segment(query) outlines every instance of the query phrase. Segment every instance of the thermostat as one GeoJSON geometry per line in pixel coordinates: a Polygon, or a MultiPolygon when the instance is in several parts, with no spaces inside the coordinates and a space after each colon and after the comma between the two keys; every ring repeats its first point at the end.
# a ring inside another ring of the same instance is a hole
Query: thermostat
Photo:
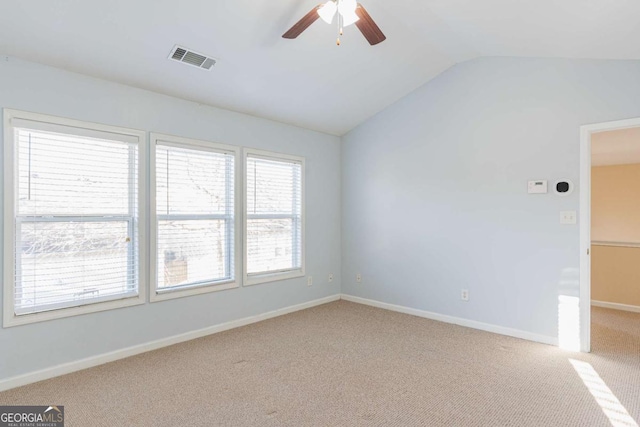
{"type": "Polygon", "coordinates": [[[569,180],[568,179],[564,179],[555,183],[554,190],[554,192],[558,195],[564,196],[568,195],[572,193],[574,187],[573,183],[569,180]]]}
{"type": "Polygon", "coordinates": [[[534,181],[529,181],[528,184],[528,193],[531,194],[546,194],[547,192],[547,181],[545,180],[536,180],[534,181]]]}

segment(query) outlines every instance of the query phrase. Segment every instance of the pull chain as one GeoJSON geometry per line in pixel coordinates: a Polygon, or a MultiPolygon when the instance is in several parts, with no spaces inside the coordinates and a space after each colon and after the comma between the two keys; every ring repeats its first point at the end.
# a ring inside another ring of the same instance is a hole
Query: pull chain
{"type": "MultiPolygon", "coordinates": [[[[340,36],[342,36],[343,32],[341,17],[341,13],[337,13],[338,35],[336,44],[338,45],[336,46],[340,46],[341,42],[340,40],[340,36]]],[[[339,7],[340,0],[337,0],[337,6],[339,7]]]]}

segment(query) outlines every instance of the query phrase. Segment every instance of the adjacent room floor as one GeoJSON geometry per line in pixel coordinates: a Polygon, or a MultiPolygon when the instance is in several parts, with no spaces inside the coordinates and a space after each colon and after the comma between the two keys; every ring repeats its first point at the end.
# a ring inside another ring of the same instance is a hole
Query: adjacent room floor
{"type": "Polygon", "coordinates": [[[64,404],[68,426],[165,426],[186,425],[209,426],[354,426],[361,425],[408,426],[633,426],[640,417],[640,314],[593,308],[593,354],[570,353],[554,347],[342,301],[340,301],[144,354],[39,383],[0,393],[0,404],[64,404]]]}

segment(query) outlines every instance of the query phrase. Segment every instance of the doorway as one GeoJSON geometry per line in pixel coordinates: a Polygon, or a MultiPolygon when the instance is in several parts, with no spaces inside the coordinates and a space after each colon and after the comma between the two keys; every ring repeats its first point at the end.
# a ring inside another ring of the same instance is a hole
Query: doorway
{"type": "MultiPolygon", "coordinates": [[[[580,209],[581,216],[580,225],[580,351],[590,352],[592,343],[592,299],[596,307],[604,307],[602,313],[598,312],[598,316],[604,315],[606,309],[631,310],[636,302],[630,296],[624,280],[617,281],[615,286],[603,284],[603,277],[616,271],[620,266],[611,263],[629,262],[632,257],[640,253],[640,219],[636,225],[631,211],[620,215],[621,209],[633,209],[626,200],[632,188],[623,188],[622,184],[636,173],[640,176],[640,118],[581,126],[580,209]],[[594,272],[594,255],[598,262],[594,272]]],[[[620,279],[630,279],[623,273],[618,275],[620,279]]]]}

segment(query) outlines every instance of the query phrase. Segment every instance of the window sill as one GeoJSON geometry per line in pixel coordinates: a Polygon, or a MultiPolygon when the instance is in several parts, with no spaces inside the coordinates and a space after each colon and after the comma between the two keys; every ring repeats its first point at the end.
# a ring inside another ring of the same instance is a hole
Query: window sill
{"type": "Polygon", "coordinates": [[[266,273],[258,275],[253,276],[249,275],[245,275],[244,286],[250,286],[265,283],[284,280],[301,277],[305,277],[305,273],[303,269],[297,269],[288,271],[273,273],[266,273]]]}
{"type": "Polygon", "coordinates": [[[152,289],[150,299],[151,303],[173,299],[214,292],[231,289],[238,288],[240,284],[236,281],[206,284],[191,287],[160,290],[156,288],[152,289]]]}
{"type": "Polygon", "coordinates": [[[4,328],[46,321],[98,312],[145,304],[145,297],[143,293],[135,296],[101,302],[91,303],[79,306],[58,309],[28,314],[18,315],[14,314],[12,306],[5,305],[5,312],[3,326],[4,328]]]}

